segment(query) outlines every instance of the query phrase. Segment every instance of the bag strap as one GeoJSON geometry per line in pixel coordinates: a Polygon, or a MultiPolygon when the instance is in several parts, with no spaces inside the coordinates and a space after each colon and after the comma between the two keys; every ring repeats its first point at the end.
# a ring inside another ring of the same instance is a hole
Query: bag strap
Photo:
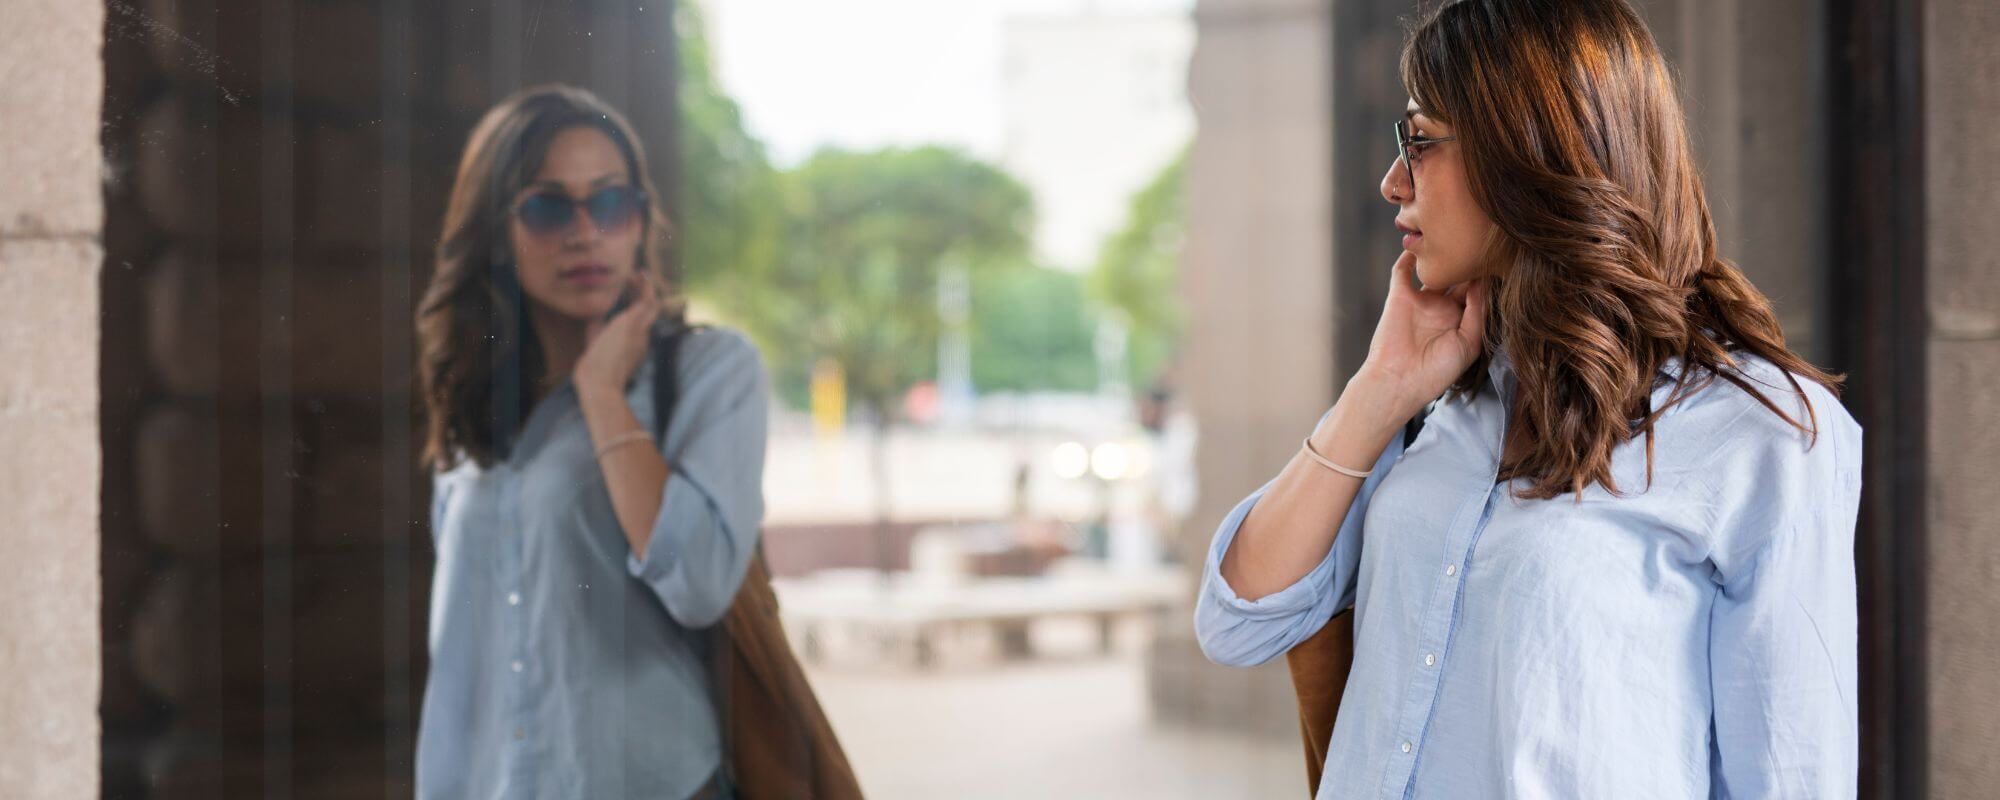
{"type": "Polygon", "coordinates": [[[1417,413],[1404,427],[1403,445],[1406,450],[1414,443],[1424,426],[1426,418],[1437,401],[1433,401],[1417,413]]]}
{"type": "Polygon", "coordinates": [[[696,326],[680,325],[670,332],[653,334],[653,354],[655,361],[653,395],[655,414],[654,436],[657,444],[664,449],[667,429],[678,398],[678,375],[677,371],[678,349],[683,339],[690,333],[696,330],[696,326]]]}

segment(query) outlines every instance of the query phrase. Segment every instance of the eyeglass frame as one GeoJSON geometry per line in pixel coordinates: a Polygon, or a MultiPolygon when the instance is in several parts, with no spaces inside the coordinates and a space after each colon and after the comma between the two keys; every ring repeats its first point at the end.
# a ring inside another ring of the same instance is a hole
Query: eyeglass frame
{"type": "Polygon", "coordinates": [[[1398,159],[1405,168],[1412,199],[1416,196],[1416,181],[1414,175],[1414,162],[1419,159],[1421,149],[1437,144],[1456,140],[1457,136],[1427,137],[1413,134],[1409,129],[1411,121],[1405,118],[1396,121],[1394,126],[1397,143],[1398,159]]]}

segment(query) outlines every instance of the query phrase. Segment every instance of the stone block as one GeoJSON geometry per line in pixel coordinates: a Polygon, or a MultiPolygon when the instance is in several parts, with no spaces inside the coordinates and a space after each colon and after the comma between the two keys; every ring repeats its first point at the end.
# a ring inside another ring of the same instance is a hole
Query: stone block
{"type": "Polygon", "coordinates": [[[1931,345],[1930,370],[1928,497],[1930,508],[1927,553],[1928,692],[1930,699],[1932,789],[1947,797],[1974,796],[2000,780],[2000,768],[1990,756],[2000,744],[2000,629],[1993,624],[2000,610],[2000,530],[2000,422],[2000,341],[1937,341],[1931,345]]]}
{"type": "Polygon", "coordinates": [[[103,630],[106,639],[118,639],[120,632],[126,630],[147,584],[157,566],[158,551],[141,542],[107,537],[101,544],[100,556],[103,606],[102,610],[103,630]]]}
{"type": "Polygon", "coordinates": [[[1939,334],[1956,338],[2000,339],[2000,233],[1991,222],[1991,210],[2000,206],[2000,136],[1967,134],[1987,130],[2000,102],[1993,88],[2000,85],[2000,51],[1991,45],[2000,32],[2000,5],[1980,0],[1943,0],[1925,5],[1927,35],[1924,46],[1925,174],[1928,261],[1926,281],[1934,323],[1945,329],[1939,334]]]}
{"type": "MultiPolygon", "coordinates": [[[[321,258],[303,258],[292,265],[290,303],[275,314],[264,307],[269,303],[258,263],[234,260],[208,264],[198,256],[177,252],[164,257],[147,279],[148,346],[153,367],[171,393],[183,396],[249,398],[262,394],[261,351],[277,339],[257,329],[261,322],[282,313],[289,324],[291,339],[289,367],[292,391],[299,397],[360,398],[377,396],[382,387],[382,349],[385,341],[411,347],[414,307],[383,310],[379,269],[352,261],[333,263],[321,258]]],[[[407,382],[388,390],[409,392],[407,382]]]]}
{"type": "Polygon", "coordinates": [[[164,717],[166,710],[164,702],[144,685],[135,668],[134,654],[128,646],[108,646],[104,648],[104,664],[99,712],[106,731],[127,730],[145,727],[164,717]]]}
{"type": "Polygon", "coordinates": [[[378,124],[361,125],[313,124],[301,130],[301,145],[298,151],[299,240],[306,249],[341,252],[376,251],[396,246],[385,239],[385,224],[397,224],[407,230],[411,241],[403,246],[426,252],[440,230],[464,134],[452,138],[430,130],[411,130],[409,140],[390,146],[378,124]],[[395,189],[407,193],[407,217],[399,221],[385,221],[385,192],[393,182],[403,182],[395,189]]]}
{"type": "MultiPolygon", "coordinates": [[[[352,414],[308,415],[300,431],[310,450],[302,469],[300,534],[306,545],[320,548],[365,547],[381,548],[388,541],[408,542],[428,537],[428,474],[417,467],[414,452],[388,452],[383,449],[379,418],[352,414]],[[401,524],[385,520],[386,480],[393,475],[405,476],[409,482],[402,490],[401,524]]],[[[421,431],[413,425],[410,435],[419,436],[421,431]]]]}
{"type": "Polygon", "coordinates": [[[79,239],[28,240],[0,238],[0,363],[9,367],[0,371],[0,409],[21,408],[48,410],[59,407],[78,413],[95,414],[98,338],[96,326],[99,264],[102,254],[95,242],[79,239]]]}
{"type": "Polygon", "coordinates": [[[182,90],[211,94],[221,103],[238,106],[253,105],[264,78],[262,49],[269,38],[264,28],[264,8],[280,4],[235,3],[189,3],[176,0],[148,0],[112,4],[113,21],[132,23],[137,28],[130,35],[144,39],[161,74],[182,90]]]}
{"type": "Polygon", "coordinates": [[[108,154],[106,166],[105,225],[101,239],[106,255],[107,267],[134,273],[142,270],[166,243],[163,233],[142,205],[130,161],[113,161],[108,154]]]}
{"type": "MultiPolygon", "coordinates": [[[[148,798],[173,798],[259,797],[267,795],[267,755],[263,741],[253,740],[215,743],[205,740],[206,728],[194,725],[173,729],[153,749],[147,785],[148,798]]],[[[294,741],[289,767],[288,796],[306,800],[410,795],[413,791],[409,775],[388,775],[380,741],[363,735],[349,735],[344,738],[319,741],[294,741]]]]}
{"type": "MultiPolygon", "coordinates": [[[[0,460],[0,607],[7,610],[0,628],[0,676],[0,719],[8,720],[0,737],[6,746],[0,757],[0,783],[11,797],[69,797],[94,795],[97,761],[100,642],[96,623],[99,618],[97,503],[99,463],[95,415],[60,405],[41,405],[33,395],[16,395],[0,409],[0,442],[7,442],[7,457],[0,460]]],[[[11,357],[0,360],[14,379],[34,375],[15,368],[11,357]]]]}
{"type": "Polygon", "coordinates": [[[149,355],[152,369],[170,393],[187,397],[215,397],[222,393],[220,383],[222,348],[219,331],[222,311],[218,271],[214,264],[184,251],[166,254],[143,276],[144,346],[149,355]]]}
{"type": "MultiPolygon", "coordinates": [[[[260,704],[267,686],[282,686],[290,700],[294,717],[315,729],[358,730],[383,722],[383,691],[390,670],[407,671],[422,649],[424,593],[386,591],[382,555],[379,550],[361,549],[345,553],[296,555],[289,576],[290,601],[281,621],[268,620],[264,599],[272,589],[269,563],[259,554],[223,557],[212,567],[181,563],[159,575],[135,621],[132,641],[142,681],[173,704],[179,714],[260,704]],[[400,610],[411,639],[396,651],[384,646],[385,610],[393,594],[409,604],[400,610]],[[289,657],[281,670],[266,669],[265,641],[274,635],[290,640],[289,657]],[[387,657],[400,653],[395,664],[387,657]]],[[[225,738],[245,733],[219,717],[217,735],[225,738]]]]}
{"type": "Polygon", "coordinates": [[[134,454],[142,529],[147,541],[181,557],[210,558],[223,551],[240,551],[258,548],[259,491],[255,480],[239,483],[229,481],[223,465],[242,463],[246,455],[254,459],[259,447],[259,432],[251,420],[234,414],[219,414],[213,405],[177,404],[156,407],[139,426],[134,454]]]}
{"type": "Polygon", "coordinates": [[[0,119],[9,120],[6,147],[0,147],[0,176],[6,177],[10,189],[0,196],[0,237],[95,236],[102,224],[99,124],[104,75],[100,54],[105,20],[104,5],[53,0],[17,0],[9,3],[0,54],[0,119]],[[11,24],[17,20],[35,20],[33,25],[11,24]]]}
{"type": "MultiPolygon", "coordinates": [[[[146,214],[166,234],[181,242],[198,242],[212,247],[222,235],[220,220],[250,221],[260,219],[254,148],[262,120],[254,113],[233,105],[199,105],[182,93],[173,91],[139,114],[135,135],[139,144],[132,153],[133,164],[120,167],[122,176],[127,168],[146,214]]],[[[229,230],[232,241],[254,240],[254,229],[229,230]]]]}
{"type": "Polygon", "coordinates": [[[414,243],[429,244],[442,218],[459,141],[448,141],[416,126],[391,159],[385,156],[384,134],[377,119],[347,122],[299,110],[288,117],[255,105],[207,104],[178,91],[164,95],[140,116],[131,172],[145,215],[182,246],[196,245],[238,259],[255,257],[273,244],[290,250],[293,258],[309,258],[317,251],[370,253],[384,247],[383,186],[390,180],[408,180],[409,218],[395,223],[409,228],[414,243]]]}
{"type": "Polygon", "coordinates": [[[615,43],[598,42],[598,37],[619,31],[619,26],[609,18],[597,25],[585,14],[545,14],[528,27],[526,16],[534,12],[524,7],[516,7],[518,27],[514,36],[495,37],[495,7],[489,6],[476,13],[465,14],[441,32],[436,53],[444,56],[440,69],[443,76],[443,102],[452,108],[473,110],[476,115],[518,88],[548,82],[562,82],[602,89],[591,68],[593,52],[607,51],[624,53],[628,64],[634,59],[615,43]]]}
{"type": "MultiPolygon", "coordinates": [[[[114,38],[132,40],[148,51],[155,70],[183,88],[196,87],[214,92],[222,102],[257,106],[275,76],[262,68],[272,9],[289,11],[290,40],[288,44],[291,101],[298,106],[312,109],[315,116],[362,122],[380,119],[387,88],[384,73],[388,66],[385,38],[400,34],[386,29],[381,4],[364,0],[295,0],[282,4],[250,4],[219,14],[215,5],[153,0],[143,9],[114,9],[114,38]]],[[[405,49],[407,97],[397,99],[424,105],[434,104],[446,89],[442,70],[465,54],[446,51],[436,45],[448,30],[462,27],[483,35],[489,27],[479,9],[413,6],[401,37],[405,49]]]]}
{"type": "MultiPolygon", "coordinates": [[[[260,678],[259,661],[255,640],[221,618],[225,610],[219,578],[213,569],[200,570],[188,565],[177,565],[162,571],[149,585],[146,596],[132,622],[129,644],[138,677],[147,690],[156,693],[182,711],[190,707],[218,708],[225,701],[230,686],[256,686],[260,678]],[[223,652],[224,633],[229,633],[230,652],[223,652]]],[[[261,611],[241,598],[232,598],[231,606],[240,615],[245,608],[252,614],[261,611]]]]}
{"type": "Polygon", "coordinates": [[[120,125],[143,107],[142,103],[165,85],[165,77],[151,44],[156,29],[148,27],[146,18],[130,5],[107,3],[103,47],[103,116],[108,128],[130,128],[129,124],[120,125]]]}

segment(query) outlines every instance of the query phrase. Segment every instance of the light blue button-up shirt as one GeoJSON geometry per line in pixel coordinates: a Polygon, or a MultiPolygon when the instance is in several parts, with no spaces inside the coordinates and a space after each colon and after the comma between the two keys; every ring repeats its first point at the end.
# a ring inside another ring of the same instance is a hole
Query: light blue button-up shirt
{"type": "MultiPolygon", "coordinates": [[[[1800,378],[1820,426],[1816,445],[1741,389],[1720,379],[1658,419],[1653,482],[1648,489],[1643,436],[1618,448],[1612,464],[1621,497],[1598,487],[1548,500],[1516,500],[1496,476],[1513,375],[1503,357],[1488,372],[1493,381],[1475,396],[1440,402],[1407,452],[1399,435],[1379,458],[1322,562],[1291,587],[1253,601],[1240,598],[1219,574],[1220,559],[1264,489],[1248,497],[1223,520],[1209,552],[1194,622],[1205,654],[1224,665],[1255,665],[1277,657],[1350,605],[1355,613],[1355,657],[1332,737],[1318,798],[1853,798],[1857,787],[1857,614],[1852,540],[1859,492],[1861,429],[1828,391],[1800,378]]],[[[1746,356],[1743,370],[1780,409],[1805,422],[1804,408],[1777,366],[1746,356]]],[[[1663,384],[1652,395],[1658,405],[1671,389],[1663,384]]]]}
{"type": "MultiPolygon", "coordinates": [[[[705,630],[724,614],[755,550],[763,508],[761,489],[768,409],[768,382],[754,347],[735,333],[706,328],[685,337],[678,355],[679,398],[663,443],[672,470],[644,558],[633,555],[615,515],[573,388],[566,383],[535,406],[509,459],[483,471],[469,461],[436,476],[432,520],[437,550],[429,628],[430,667],[418,739],[417,796],[425,798],[683,798],[697,790],[720,765],[718,724],[712,705],[705,630]]],[[[651,358],[640,365],[626,397],[648,431],[654,429],[651,358]]]]}

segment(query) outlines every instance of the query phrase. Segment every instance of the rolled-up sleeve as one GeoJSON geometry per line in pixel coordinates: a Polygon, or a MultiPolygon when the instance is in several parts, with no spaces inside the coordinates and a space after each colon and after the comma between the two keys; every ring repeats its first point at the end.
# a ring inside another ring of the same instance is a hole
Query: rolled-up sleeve
{"type": "Polygon", "coordinates": [[[1194,622],[1200,647],[1210,660],[1229,666],[1253,666],[1271,660],[1318,631],[1338,610],[1353,604],[1355,582],[1363,540],[1363,523],[1372,495],[1404,450],[1400,435],[1385,448],[1339,526],[1333,544],[1325,558],[1298,582],[1254,601],[1241,598],[1220,574],[1220,563],[1247,516],[1271,485],[1267,483],[1236,506],[1223,520],[1216,533],[1205,562],[1194,622]]]}
{"type": "Polygon", "coordinates": [[[628,556],[628,571],[650,587],[676,621],[691,628],[707,627],[718,621],[730,605],[757,546],[764,506],[762,483],[768,424],[769,382],[755,347],[734,332],[708,329],[683,342],[678,399],[666,434],[664,451],[670,471],[645,553],[628,556]]]}

